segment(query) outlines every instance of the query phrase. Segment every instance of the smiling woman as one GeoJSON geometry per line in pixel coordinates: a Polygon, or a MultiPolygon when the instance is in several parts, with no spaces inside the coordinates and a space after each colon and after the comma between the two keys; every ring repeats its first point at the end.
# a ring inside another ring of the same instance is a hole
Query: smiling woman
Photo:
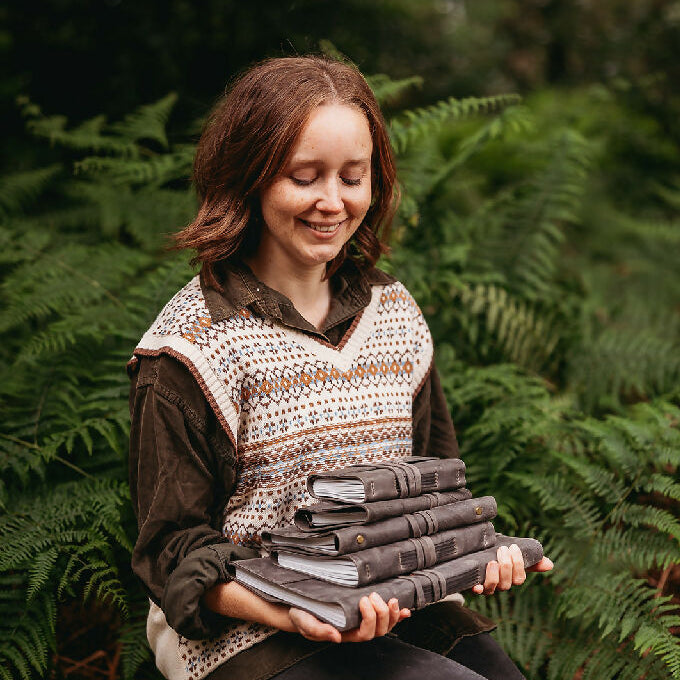
{"type": "Polygon", "coordinates": [[[326,265],[336,259],[362,223],[371,205],[371,164],[372,142],[367,119],[359,107],[326,103],[312,112],[293,147],[290,160],[284,168],[259,194],[263,223],[257,252],[246,260],[255,274],[270,287],[288,295],[305,318],[317,327],[327,315],[331,297],[326,265]]]}
{"type": "Polygon", "coordinates": [[[350,219],[354,228],[351,249],[347,238],[331,259],[325,261],[329,279],[347,257],[370,268],[387,248],[385,243],[398,196],[395,165],[386,126],[374,95],[359,72],[346,64],[320,57],[271,59],[256,65],[240,76],[211,112],[198,146],[194,167],[194,181],[202,202],[195,221],[175,237],[179,247],[195,249],[207,283],[218,288],[217,263],[236,258],[249,259],[259,250],[264,225],[272,226],[262,217],[266,206],[261,199],[308,187],[307,194],[296,193],[306,214],[295,215],[318,226],[317,233],[337,223],[339,201],[347,199],[348,206],[360,203],[340,188],[351,187],[369,202],[362,219],[350,219]],[[301,202],[321,201],[314,213],[301,202]],[[332,175],[337,189],[330,192],[332,175]]]}
{"type": "MultiPolygon", "coordinates": [[[[169,680],[250,680],[311,678],[438,679],[522,678],[516,668],[487,634],[494,624],[454,602],[438,603],[414,614],[375,594],[360,600],[361,624],[342,633],[300,609],[269,603],[228,578],[227,562],[260,555],[261,533],[290,523],[297,508],[310,502],[306,475],[352,464],[392,461],[410,455],[459,456],[455,434],[433,361],[433,342],[420,309],[401,282],[375,268],[398,197],[394,162],[383,118],[370,88],[357,69],[322,57],[270,59],[241,74],[210,115],[197,149],[193,176],[202,202],[196,219],[177,236],[178,247],[195,249],[202,271],[169,301],[135,349],[131,363],[130,491],[140,527],[132,564],[152,599],[147,630],[158,667],[169,680]]],[[[499,550],[477,592],[493,593],[524,581],[524,564],[517,545],[499,550]]]]}

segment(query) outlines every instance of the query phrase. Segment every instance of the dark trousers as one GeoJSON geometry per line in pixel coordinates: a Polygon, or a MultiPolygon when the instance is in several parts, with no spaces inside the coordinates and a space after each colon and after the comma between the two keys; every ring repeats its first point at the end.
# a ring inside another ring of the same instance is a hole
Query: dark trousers
{"type": "Polygon", "coordinates": [[[523,676],[495,640],[487,632],[461,639],[446,657],[408,644],[392,636],[380,637],[365,643],[347,643],[326,648],[298,662],[284,671],[273,676],[272,680],[525,680],[523,676]]]}

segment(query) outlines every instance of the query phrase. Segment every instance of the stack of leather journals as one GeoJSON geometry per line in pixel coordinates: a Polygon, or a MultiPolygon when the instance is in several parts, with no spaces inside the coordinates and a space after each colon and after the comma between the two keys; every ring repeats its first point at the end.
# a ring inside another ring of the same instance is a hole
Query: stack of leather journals
{"type": "Polygon", "coordinates": [[[321,502],[298,509],[294,519],[295,525],[262,533],[262,541],[271,556],[233,562],[229,569],[236,580],[266,599],[299,607],[342,630],[354,628],[360,624],[359,599],[376,591],[386,601],[396,596],[400,607],[418,609],[484,581],[487,562],[495,560],[498,546],[515,543],[521,548],[526,568],[535,564],[543,557],[542,545],[534,539],[509,537],[496,533],[491,522],[497,511],[495,499],[489,495],[475,499],[465,485],[465,465],[460,459],[410,457],[397,462],[349,466],[340,470],[310,475],[307,481],[308,491],[321,502]]]}

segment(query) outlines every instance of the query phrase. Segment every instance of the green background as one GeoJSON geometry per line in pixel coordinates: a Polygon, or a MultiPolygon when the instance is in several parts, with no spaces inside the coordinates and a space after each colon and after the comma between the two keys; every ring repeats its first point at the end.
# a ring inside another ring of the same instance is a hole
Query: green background
{"type": "Polygon", "coordinates": [[[680,523],[678,519],[680,440],[680,241],[678,210],[680,203],[680,2],[657,0],[579,2],[539,0],[206,2],[46,1],[30,5],[13,0],[0,7],[0,49],[7,67],[0,89],[3,129],[0,192],[0,545],[0,678],[157,678],[144,638],[146,599],[128,566],[135,531],[126,480],[127,382],[124,367],[136,342],[165,301],[192,275],[186,256],[166,252],[167,235],[191,220],[197,205],[188,177],[202,118],[231,77],[258,58],[322,51],[352,59],[368,77],[390,124],[404,194],[392,236],[393,253],[381,263],[407,284],[428,317],[472,492],[499,500],[498,530],[539,537],[558,566],[549,577],[532,576],[524,587],[468,603],[500,621],[496,636],[529,678],[680,678],[680,523]]]}

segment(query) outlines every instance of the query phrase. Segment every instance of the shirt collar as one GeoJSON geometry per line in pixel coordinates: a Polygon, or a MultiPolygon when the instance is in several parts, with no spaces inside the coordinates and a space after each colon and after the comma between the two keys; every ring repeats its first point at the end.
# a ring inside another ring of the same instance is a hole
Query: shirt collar
{"type": "MultiPolygon", "coordinates": [[[[265,317],[276,319],[287,325],[316,333],[320,332],[306,321],[294,307],[289,298],[260,281],[245,263],[239,261],[222,263],[219,273],[223,293],[207,285],[202,275],[200,279],[201,286],[212,321],[216,323],[232,316],[241,309],[248,308],[265,317]]],[[[385,285],[395,281],[394,277],[376,268],[363,272],[350,260],[346,261],[331,279],[332,298],[328,316],[324,324],[324,330],[354,316],[369,304],[371,297],[371,285],[385,285]]]]}

